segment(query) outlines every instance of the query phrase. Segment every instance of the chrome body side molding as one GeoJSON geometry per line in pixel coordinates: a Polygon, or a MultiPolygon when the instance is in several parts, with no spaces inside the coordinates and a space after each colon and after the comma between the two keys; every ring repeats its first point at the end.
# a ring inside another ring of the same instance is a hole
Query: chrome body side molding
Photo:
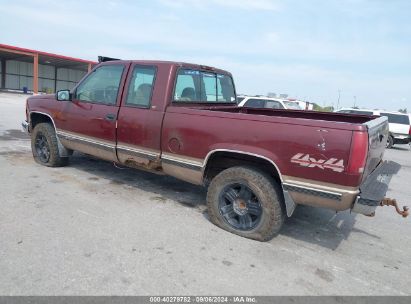
{"type": "Polygon", "coordinates": [[[321,190],[309,187],[303,186],[287,183],[283,183],[283,186],[284,190],[288,191],[301,193],[320,197],[333,200],[340,201],[342,197],[341,193],[334,192],[321,190]]]}
{"type": "Polygon", "coordinates": [[[160,153],[153,152],[145,149],[141,149],[133,146],[133,147],[128,146],[121,144],[117,144],[117,149],[118,153],[122,153],[127,155],[134,156],[142,158],[145,158],[149,160],[155,160],[159,158],[160,157],[160,153]]]}
{"type": "Polygon", "coordinates": [[[91,144],[97,147],[109,150],[115,149],[115,145],[100,141],[77,135],[76,135],[59,130],[56,131],[57,135],[63,139],[73,141],[91,144]]]}
{"type": "Polygon", "coordinates": [[[196,171],[202,171],[203,169],[203,164],[200,162],[195,160],[174,155],[167,153],[163,153],[161,157],[162,161],[166,163],[178,166],[196,171]]]}

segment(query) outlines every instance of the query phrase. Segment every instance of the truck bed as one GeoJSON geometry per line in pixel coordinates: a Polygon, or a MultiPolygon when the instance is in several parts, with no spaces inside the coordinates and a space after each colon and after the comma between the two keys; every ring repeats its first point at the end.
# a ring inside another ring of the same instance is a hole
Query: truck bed
{"type": "Polygon", "coordinates": [[[328,121],[337,122],[358,124],[362,124],[372,120],[380,116],[358,115],[349,115],[340,113],[330,112],[304,111],[295,110],[273,109],[263,109],[240,107],[220,107],[213,107],[201,108],[205,110],[218,111],[233,113],[252,114],[257,115],[274,116],[279,117],[298,118],[307,119],[328,121]]]}
{"type": "Polygon", "coordinates": [[[363,179],[374,170],[380,161],[386,144],[376,140],[382,133],[387,124],[378,116],[357,115],[353,116],[338,113],[322,112],[248,108],[231,106],[218,106],[208,104],[204,106],[171,104],[167,109],[164,122],[163,138],[177,138],[183,142],[179,152],[183,155],[191,155],[200,160],[204,159],[209,151],[232,142],[232,150],[248,149],[249,152],[274,160],[282,174],[288,176],[352,187],[358,186],[363,179]],[[351,174],[346,169],[350,160],[352,138],[355,132],[367,132],[370,142],[376,143],[367,149],[367,164],[362,172],[351,174]],[[331,170],[317,170],[295,165],[292,160],[299,153],[316,160],[325,161],[331,159],[342,160],[345,169],[342,173],[331,170]],[[198,145],[192,139],[192,134],[201,134],[202,144],[198,145]],[[168,134],[169,130],[173,130],[172,134],[168,134]]]}

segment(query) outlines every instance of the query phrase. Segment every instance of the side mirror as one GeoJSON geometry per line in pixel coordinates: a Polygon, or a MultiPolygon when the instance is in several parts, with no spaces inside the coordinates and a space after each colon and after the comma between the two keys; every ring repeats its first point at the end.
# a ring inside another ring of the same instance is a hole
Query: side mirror
{"type": "Polygon", "coordinates": [[[58,91],[57,91],[56,95],[56,99],[59,101],[70,101],[72,96],[71,95],[70,90],[60,90],[58,91]]]}

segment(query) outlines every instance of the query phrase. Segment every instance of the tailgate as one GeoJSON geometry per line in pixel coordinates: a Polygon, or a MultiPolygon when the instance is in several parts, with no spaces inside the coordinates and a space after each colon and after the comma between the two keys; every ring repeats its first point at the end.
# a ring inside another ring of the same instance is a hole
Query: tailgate
{"type": "Polygon", "coordinates": [[[389,126],[387,117],[380,117],[372,120],[365,123],[368,131],[368,136],[369,140],[367,160],[363,176],[363,180],[376,168],[382,159],[385,149],[388,137],[389,131],[389,126]]]}

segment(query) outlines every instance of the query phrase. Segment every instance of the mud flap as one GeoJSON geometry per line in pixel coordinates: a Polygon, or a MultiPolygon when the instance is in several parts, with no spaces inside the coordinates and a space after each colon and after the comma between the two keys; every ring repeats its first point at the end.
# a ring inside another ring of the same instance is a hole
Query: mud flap
{"type": "Polygon", "coordinates": [[[353,206],[352,211],[358,213],[371,216],[373,215],[377,206],[380,206],[381,201],[385,198],[386,193],[388,190],[388,186],[390,182],[393,175],[398,173],[402,165],[392,161],[385,161],[374,170],[360,186],[360,192],[353,206]]]}
{"type": "Polygon", "coordinates": [[[287,216],[290,217],[291,217],[296,208],[296,204],[292,198],[288,191],[284,190],[283,191],[285,204],[287,216]]]}

